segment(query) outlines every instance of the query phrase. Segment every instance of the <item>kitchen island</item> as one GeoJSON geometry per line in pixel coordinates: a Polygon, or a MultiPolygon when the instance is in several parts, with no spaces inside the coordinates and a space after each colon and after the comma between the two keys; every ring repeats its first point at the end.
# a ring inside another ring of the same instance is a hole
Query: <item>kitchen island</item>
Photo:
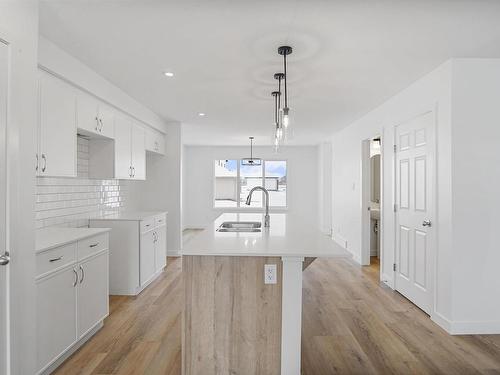
{"type": "Polygon", "coordinates": [[[285,213],[271,213],[270,227],[252,228],[245,232],[222,223],[264,223],[264,215],[253,213],[224,213],[214,220],[213,224],[186,243],[182,251],[184,287],[184,305],[182,343],[182,369],[184,375],[201,374],[300,374],[302,295],[302,272],[304,267],[317,257],[350,257],[348,253],[323,233],[306,218],[301,218],[285,213]]]}

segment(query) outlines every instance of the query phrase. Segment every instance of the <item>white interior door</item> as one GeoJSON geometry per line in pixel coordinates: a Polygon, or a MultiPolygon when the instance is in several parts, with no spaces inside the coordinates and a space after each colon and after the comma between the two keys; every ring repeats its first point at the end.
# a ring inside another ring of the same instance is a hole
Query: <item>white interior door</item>
{"type": "MultiPolygon", "coordinates": [[[[7,223],[7,153],[6,147],[7,127],[7,109],[8,87],[8,46],[0,40],[0,255],[5,257],[8,250],[7,223]]],[[[8,264],[4,265],[0,265],[0,374],[8,374],[8,358],[7,353],[9,345],[8,324],[8,264]]],[[[6,263],[5,259],[2,263],[6,263]]]]}
{"type": "Polygon", "coordinates": [[[424,311],[430,313],[432,302],[432,261],[435,249],[435,240],[433,224],[435,209],[434,124],[434,112],[428,112],[396,127],[396,213],[396,289],[424,311]]]}

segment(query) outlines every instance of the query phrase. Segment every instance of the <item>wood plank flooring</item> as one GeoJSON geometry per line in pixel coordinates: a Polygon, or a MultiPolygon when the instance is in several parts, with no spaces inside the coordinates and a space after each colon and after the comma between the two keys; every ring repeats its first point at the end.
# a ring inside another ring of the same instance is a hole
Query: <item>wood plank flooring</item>
{"type": "MultiPolygon", "coordinates": [[[[333,260],[317,259],[304,272],[304,285],[302,371],[304,375],[335,374],[500,374],[500,335],[450,336],[435,324],[421,311],[399,294],[378,284],[378,266],[360,267],[348,260],[333,260]]],[[[103,329],[59,368],[55,374],[181,374],[181,334],[182,286],[180,258],[169,258],[169,264],[165,273],[138,297],[111,297],[111,315],[106,320],[103,329]]]]}

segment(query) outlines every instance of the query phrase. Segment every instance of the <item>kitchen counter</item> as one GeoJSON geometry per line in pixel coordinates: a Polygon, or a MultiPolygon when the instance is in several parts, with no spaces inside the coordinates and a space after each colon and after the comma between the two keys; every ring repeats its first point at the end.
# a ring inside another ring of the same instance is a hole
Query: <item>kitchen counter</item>
{"type": "Polygon", "coordinates": [[[129,221],[131,220],[136,221],[140,221],[150,217],[169,213],[165,211],[125,211],[123,212],[118,212],[94,218],[91,220],[118,220],[129,221]]]}
{"type": "Polygon", "coordinates": [[[232,256],[262,256],[267,257],[271,256],[316,257],[350,257],[349,253],[327,236],[308,222],[307,218],[302,218],[286,213],[270,213],[270,228],[262,228],[262,232],[217,232],[216,230],[224,221],[258,221],[263,223],[264,215],[257,213],[223,213],[207,228],[187,242],[183,247],[181,255],[232,256]]]}
{"type": "Polygon", "coordinates": [[[35,249],[36,253],[42,252],[54,248],[61,246],[103,233],[110,231],[110,228],[77,228],[55,227],[38,229],[36,232],[35,249]]]}

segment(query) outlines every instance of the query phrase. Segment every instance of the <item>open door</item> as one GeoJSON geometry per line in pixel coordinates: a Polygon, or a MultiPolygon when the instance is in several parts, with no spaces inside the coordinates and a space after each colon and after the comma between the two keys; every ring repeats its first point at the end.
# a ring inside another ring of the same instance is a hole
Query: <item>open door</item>
{"type": "Polygon", "coordinates": [[[435,215],[435,144],[434,129],[435,117],[434,112],[428,112],[396,127],[395,137],[396,211],[396,254],[395,272],[396,290],[402,294],[427,313],[430,314],[433,296],[432,283],[432,265],[435,249],[435,231],[433,227],[435,215]]]}

